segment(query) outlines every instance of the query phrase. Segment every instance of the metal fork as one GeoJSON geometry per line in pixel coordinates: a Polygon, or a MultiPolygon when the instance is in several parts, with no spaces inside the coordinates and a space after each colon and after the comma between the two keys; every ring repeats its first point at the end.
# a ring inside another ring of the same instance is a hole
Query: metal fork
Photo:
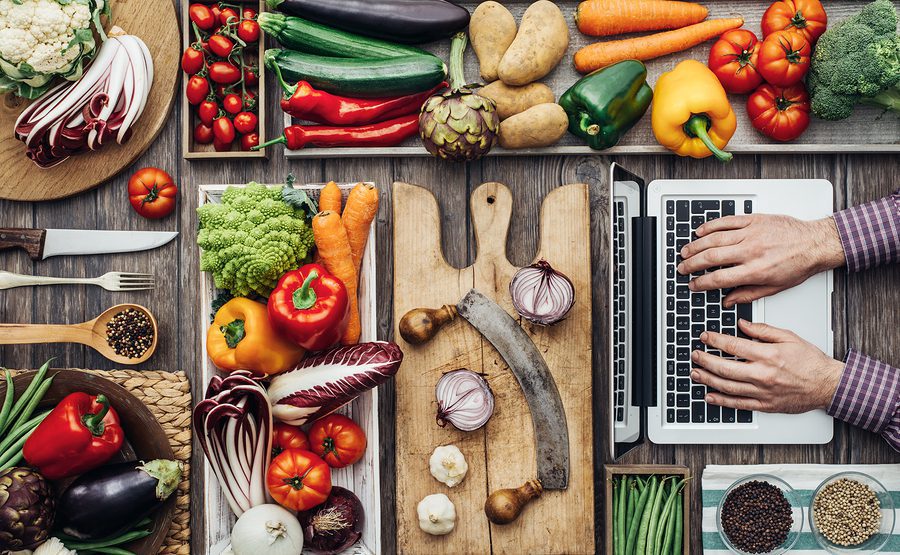
{"type": "Polygon", "coordinates": [[[0,290],[24,286],[70,284],[86,284],[99,286],[109,291],[130,291],[149,290],[155,288],[155,277],[151,274],[114,272],[110,272],[96,278],[62,278],[22,275],[4,271],[0,271],[0,290]]]}

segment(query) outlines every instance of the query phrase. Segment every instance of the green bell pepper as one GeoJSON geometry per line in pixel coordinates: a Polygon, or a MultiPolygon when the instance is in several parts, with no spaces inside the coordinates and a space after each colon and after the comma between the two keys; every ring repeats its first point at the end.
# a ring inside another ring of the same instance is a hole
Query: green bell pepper
{"type": "Polygon", "coordinates": [[[573,135],[583,138],[592,149],[601,150],[615,146],[621,138],[646,112],[652,100],[653,91],[646,81],[647,72],[644,64],[636,60],[626,60],[601,69],[586,76],[577,82],[560,97],[559,103],[567,113],[569,121],[569,130],[573,135]]]}

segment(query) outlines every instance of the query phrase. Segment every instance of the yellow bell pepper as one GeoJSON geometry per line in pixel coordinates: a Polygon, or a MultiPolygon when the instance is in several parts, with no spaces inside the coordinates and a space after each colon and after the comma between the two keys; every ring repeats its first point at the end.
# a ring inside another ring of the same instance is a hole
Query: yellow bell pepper
{"type": "Polygon", "coordinates": [[[249,370],[258,375],[263,376],[280,373],[294,368],[305,355],[304,349],[281,338],[270,324],[266,306],[260,303],[246,298],[238,297],[229,301],[218,310],[207,334],[207,352],[214,365],[223,371],[249,370]]]}
{"type": "Polygon", "coordinates": [[[662,74],[656,82],[652,112],[652,126],[657,142],[681,156],[704,158],[714,154],[720,161],[726,162],[732,160],[732,154],[722,151],[736,130],[737,121],[724,89],[715,74],[704,64],[695,60],[684,60],[671,71],[662,74]]]}

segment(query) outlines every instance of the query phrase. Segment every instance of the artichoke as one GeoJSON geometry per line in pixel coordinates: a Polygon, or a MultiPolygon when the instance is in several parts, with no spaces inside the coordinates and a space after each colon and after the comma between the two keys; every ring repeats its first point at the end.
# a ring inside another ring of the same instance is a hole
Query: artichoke
{"type": "Polygon", "coordinates": [[[426,101],[422,108],[419,119],[420,136],[426,149],[434,156],[452,161],[471,161],[476,160],[487,154],[497,142],[500,121],[494,101],[475,93],[473,88],[464,84],[463,57],[467,42],[467,36],[463,31],[455,35],[451,44],[450,63],[450,90],[442,94],[433,96],[426,101]]]}
{"type": "Polygon", "coordinates": [[[0,552],[33,549],[48,539],[54,521],[55,511],[55,503],[49,482],[37,472],[25,467],[12,467],[0,472],[0,552]]]}

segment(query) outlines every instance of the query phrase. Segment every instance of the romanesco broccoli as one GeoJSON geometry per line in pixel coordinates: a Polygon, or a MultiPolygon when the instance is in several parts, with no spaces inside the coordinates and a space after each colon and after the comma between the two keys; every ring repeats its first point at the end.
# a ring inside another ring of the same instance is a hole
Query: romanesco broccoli
{"type": "Polygon", "coordinates": [[[200,262],[202,271],[212,271],[217,289],[226,289],[237,296],[246,296],[254,293],[267,297],[283,274],[302,265],[312,252],[314,245],[313,233],[306,219],[307,212],[292,207],[283,201],[281,189],[277,187],[269,188],[251,181],[246,187],[230,187],[223,193],[220,204],[209,203],[198,208],[200,226],[198,244],[202,250],[200,262]]]}

